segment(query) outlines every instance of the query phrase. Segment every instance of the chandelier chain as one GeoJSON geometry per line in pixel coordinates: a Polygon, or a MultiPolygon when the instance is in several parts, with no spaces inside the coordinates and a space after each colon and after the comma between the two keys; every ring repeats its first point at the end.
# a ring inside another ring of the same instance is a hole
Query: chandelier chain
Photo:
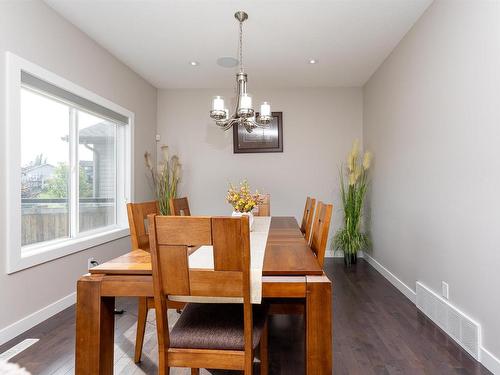
{"type": "Polygon", "coordinates": [[[243,51],[242,53],[243,45],[243,40],[242,33],[243,35],[242,26],[243,22],[240,21],[239,24],[240,31],[239,36],[239,58],[240,72],[242,72],[244,71],[243,64],[243,51]]]}

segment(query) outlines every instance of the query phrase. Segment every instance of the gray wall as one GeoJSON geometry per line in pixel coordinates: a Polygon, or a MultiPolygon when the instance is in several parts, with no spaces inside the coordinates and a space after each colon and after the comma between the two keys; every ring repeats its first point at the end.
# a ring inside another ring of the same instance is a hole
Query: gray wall
{"type": "MultiPolygon", "coordinates": [[[[157,90],[72,25],[58,15],[41,1],[0,1],[0,89],[0,135],[6,127],[5,118],[5,51],[10,51],[112,101],[134,112],[135,116],[135,199],[140,200],[150,199],[151,195],[144,173],[143,160],[143,151],[148,150],[153,151],[155,146],[154,137],[156,125],[156,116],[157,90]]],[[[0,251],[0,300],[2,304],[0,311],[0,330],[18,320],[74,292],[77,278],[86,271],[86,260],[92,256],[101,261],[115,257],[129,250],[129,239],[125,238],[10,275],[5,274],[5,250],[0,251]]],[[[0,212],[4,212],[6,179],[3,150],[6,141],[3,134],[0,138],[0,159],[2,163],[0,170],[0,212]]],[[[5,218],[3,213],[0,219],[0,239],[3,243],[4,238],[5,218]]]]}
{"type": "Polygon", "coordinates": [[[500,310],[500,250],[500,196],[498,190],[500,177],[500,3],[485,1],[436,1],[428,10],[368,82],[364,90],[364,144],[375,153],[371,202],[371,224],[373,239],[373,257],[414,290],[417,279],[440,294],[442,279],[450,284],[450,302],[481,323],[483,330],[483,347],[500,358],[500,326],[498,322],[500,310]]]}
{"type": "Polygon", "coordinates": [[[177,152],[183,165],[183,179],[180,192],[189,197],[191,212],[195,214],[229,214],[232,208],[224,200],[229,181],[236,183],[246,177],[254,189],[271,194],[271,215],[289,215],[301,219],[306,196],[310,195],[335,204],[335,211],[330,232],[338,227],[340,220],[338,194],[338,167],[347,154],[354,139],[362,137],[362,90],[358,88],[318,89],[257,89],[249,87],[257,104],[266,99],[271,102],[272,111],[283,111],[284,153],[244,154],[233,154],[232,131],[222,132],[208,116],[214,94],[221,94],[227,99],[234,97],[233,90],[202,89],[196,90],[160,90],[158,101],[158,131],[162,137],[161,143],[169,144],[173,152],[177,152]]]}

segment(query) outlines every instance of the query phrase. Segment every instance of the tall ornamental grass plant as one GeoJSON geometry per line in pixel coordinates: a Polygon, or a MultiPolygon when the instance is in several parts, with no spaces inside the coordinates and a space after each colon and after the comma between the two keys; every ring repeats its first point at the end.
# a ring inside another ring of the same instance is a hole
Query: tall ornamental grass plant
{"type": "Polygon", "coordinates": [[[160,213],[162,215],[171,215],[170,200],[172,198],[176,198],[177,194],[177,187],[180,180],[181,166],[179,159],[177,155],[169,156],[168,146],[162,146],[161,149],[162,158],[155,168],[152,163],[151,155],[148,151],[144,154],[146,166],[150,172],[155,194],[158,201],[160,213]]]}
{"type": "Polygon", "coordinates": [[[343,250],[345,263],[348,267],[357,261],[357,253],[368,245],[368,236],[361,231],[361,221],[368,182],[368,171],[370,167],[372,159],[372,154],[366,151],[361,159],[359,143],[357,139],[353,144],[352,148],[347,158],[347,166],[342,165],[339,172],[341,185],[340,190],[344,214],[344,227],[336,232],[333,243],[335,250],[343,250]]]}

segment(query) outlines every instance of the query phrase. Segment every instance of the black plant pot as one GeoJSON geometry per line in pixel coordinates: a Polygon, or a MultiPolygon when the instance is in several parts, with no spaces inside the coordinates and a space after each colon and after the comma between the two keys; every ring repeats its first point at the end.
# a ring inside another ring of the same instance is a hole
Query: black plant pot
{"type": "Polygon", "coordinates": [[[357,253],[344,253],[344,263],[346,266],[350,266],[356,264],[357,262],[357,253]]]}

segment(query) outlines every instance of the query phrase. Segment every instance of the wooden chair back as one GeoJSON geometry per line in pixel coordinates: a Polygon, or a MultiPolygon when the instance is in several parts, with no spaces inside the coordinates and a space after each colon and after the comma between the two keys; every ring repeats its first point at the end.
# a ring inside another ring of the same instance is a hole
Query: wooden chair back
{"type": "Polygon", "coordinates": [[[270,194],[261,194],[260,197],[261,201],[262,202],[257,205],[257,211],[256,216],[271,216],[270,209],[270,194]]]}
{"type": "Polygon", "coordinates": [[[307,196],[302,220],[300,228],[301,232],[305,235],[306,240],[309,244],[311,232],[314,214],[316,200],[314,198],[308,197],[307,196]]]}
{"type": "Polygon", "coordinates": [[[317,257],[321,267],[323,267],[326,248],[329,232],[330,225],[333,206],[332,204],[325,204],[321,202],[318,202],[314,223],[312,231],[311,242],[311,248],[317,257]]]}
{"type": "Polygon", "coordinates": [[[166,350],[169,342],[167,311],[167,300],[169,296],[227,297],[242,298],[244,311],[245,356],[252,356],[252,307],[250,297],[250,248],[249,221],[247,216],[239,217],[205,217],[167,216],[149,215],[149,229],[155,301],[157,315],[158,345],[166,350]],[[198,245],[213,245],[214,269],[190,269],[188,259],[188,247],[198,245]]]}
{"type": "Polygon", "coordinates": [[[158,214],[159,210],[158,201],[147,201],[149,202],[135,203],[128,203],[127,206],[128,220],[130,229],[130,233],[132,250],[143,249],[141,250],[149,251],[149,243],[148,226],[147,222],[149,214],[158,214]]]}
{"type": "Polygon", "coordinates": [[[187,197],[184,197],[180,198],[171,198],[170,201],[170,211],[171,215],[176,216],[191,216],[189,206],[188,199],[187,197]]]}

